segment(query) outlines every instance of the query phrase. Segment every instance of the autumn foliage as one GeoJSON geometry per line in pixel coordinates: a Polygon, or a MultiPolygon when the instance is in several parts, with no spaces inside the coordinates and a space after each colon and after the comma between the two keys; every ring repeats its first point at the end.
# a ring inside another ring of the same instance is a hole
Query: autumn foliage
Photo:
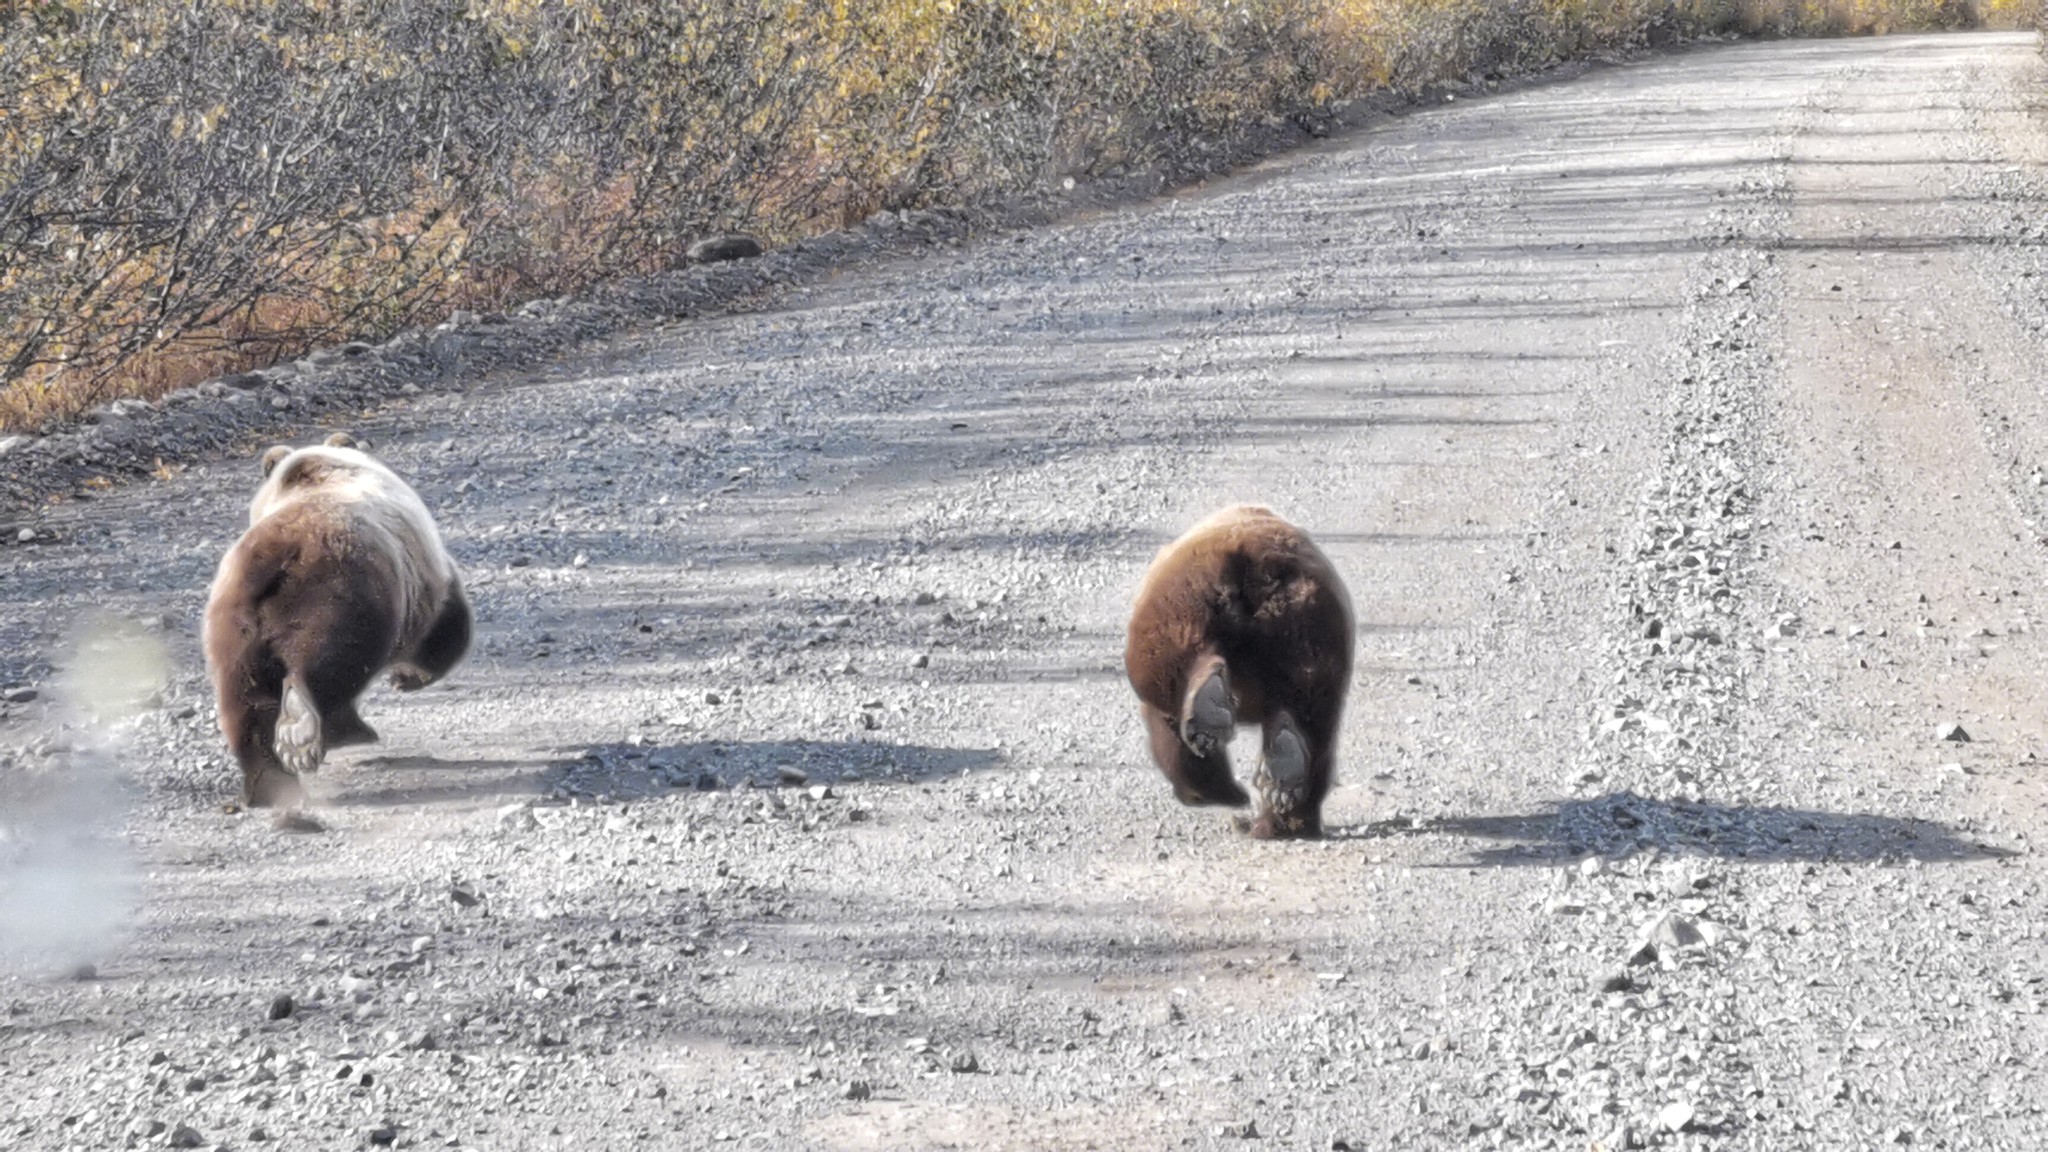
{"type": "Polygon", "coordinates": [[[984,201],[1055,181],[1157,166],[1196,168],[1216,143],[1272,117],[1308,114],[1336,99],[1542,65],[1591,52],[1702,32],[1849,32],[1974,22],[1984,13],[1957,0],[413,0],[0,0],[0,428],[34,426],[118,396],[154,394],[335,339],[379,336],[461,306],[489,308],[575,290],[603,277],[675,267],[692,239],[734,229],[781,241],[860,219],[878,208],[984,201]]]}

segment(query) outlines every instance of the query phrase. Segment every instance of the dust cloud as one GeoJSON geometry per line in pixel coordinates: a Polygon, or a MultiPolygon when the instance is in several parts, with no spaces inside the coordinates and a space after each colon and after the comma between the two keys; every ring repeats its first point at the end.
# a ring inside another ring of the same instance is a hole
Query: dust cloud
{"type": "Polygon", "coordinates": [[[0,975],[88,977],[118,943],[135,899],[135,859],[121,832],[128,802],[123,768],[136,721],[166,682],[166,661],[161,641],[130,621],[101,614],[81,623],[66,641],[48,738],[53,754],[14,780],[0,779],[0,975]]]}

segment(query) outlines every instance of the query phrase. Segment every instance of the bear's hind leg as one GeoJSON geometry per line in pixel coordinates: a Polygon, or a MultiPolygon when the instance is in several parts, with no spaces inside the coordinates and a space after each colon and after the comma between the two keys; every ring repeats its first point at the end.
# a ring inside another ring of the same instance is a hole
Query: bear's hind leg
{"type": "Polygon", "coordinates": [[[1219,654],[1208,650],[1192,661],[1188,678],[1188,687],[1183,700],[1180,727],[1181,739],[1196,756],[1205,759],[1217,756],[1232,737],[1235,727],[1235,704],[1229,681],[1227,665],[1219,654]]]}
{"type": "Polygon", "coordinates": [[[297,675],[287,676],[274,730],[273,745],[278,761],[285,770],[296,777],[317,771],[324,756],[325,748],[321,713],[301,679],[297,675]]]}
{"type": "Polygon", "coordinates": [[[1177,799],[1183,804],[1193,806],[1213,805],[1244,807],[1251,799],[1233,777],[1226,749],[1220,746],[1209,756],[1198,755],[1184,740],[1173,717],[1149,705],[1141,705],[1153,758],[1172,786],[1177,799]]]}
{"type": "Polygon", "coordinates": [[[1282,708],[1268,714],[1263,725],[1263,755],[1253,781],[1257,796],[1257,808],[1250,834],[1257,839],[1317,838],[1321,837],[1320,804],[1327,785],[1318,786],[1318,773],[1327,771],[1320,750],[1312,745],[1290,713],[1282,708]]]}
{"type": "Polygon", "coordinates": [[[450,588],[448,596],[433,624],[406,660],[394,666],[390,674],[390,684],[401,691],[416,691],[438,681],[466,655],[472,641],[473,631],[472,612],[462,588],[457,584],[450,588]]]}
{"type": "Polygon", "coordinates": [[[334,748],[378,743],[380,735],[360,717],[352,701],[343,705],[329,708],[324,715],[322,725],[325,748],[334,748]]]}

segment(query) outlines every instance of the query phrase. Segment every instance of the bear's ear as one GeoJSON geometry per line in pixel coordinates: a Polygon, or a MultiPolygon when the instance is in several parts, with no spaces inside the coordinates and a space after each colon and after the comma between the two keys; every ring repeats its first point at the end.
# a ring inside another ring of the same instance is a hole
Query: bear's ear
{"type": "Polygon", "coordinates": [[[261,459],[261,469],[263,477],[268,478],[278,465],[293,451],[289,446],[278,445],[270,448],[264,453],[261,459]]]}
{"type": "Polygon", "coordinates": [[[336,432],[329,435],[324,442],[325,446],[341,448],[359,448],[360,446],[357,440],[347,432],[336,432]]]}

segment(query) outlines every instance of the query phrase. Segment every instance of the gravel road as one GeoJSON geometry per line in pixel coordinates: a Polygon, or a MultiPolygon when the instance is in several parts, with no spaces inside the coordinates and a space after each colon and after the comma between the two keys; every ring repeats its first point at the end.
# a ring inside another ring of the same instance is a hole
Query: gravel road
{"type": "Polygon", "coordinates": [[[479,646],[443,686],[364,701],[384,744],[337,753],[315,784],[323,833],[290,833],[238,811],[196,646],[206,580],[243,518],[259,445],[47,511],[37,541],[0,548],[0,1051],[0,1143],[12,1148],[1318,1148],[2035,1148],[2048,1140],[2048,949],[2040,919],[2048,646],[2032,614],[2048,588],[2048,76],[2031,35],[1752,44],[1694,51],[1412,114],[1164,200],[878,263],[776,295],[761,311],[638,332],[454,394],[421,394],[346,420],[435,507],[476,599],[479,646]],[[1150,764],[1119,664],[1127,599],[1155,547],[1230,500],[1266,501],[1317,534],[1357,601],[1359,665],[1325,842],[1252,843],[1216,811],[1180,809],[1150,764]],[[138,680],[133,720],[88,718],[138,680]],[[169,681],[148,695],[148,653],[161,646],[169,681]]]}

